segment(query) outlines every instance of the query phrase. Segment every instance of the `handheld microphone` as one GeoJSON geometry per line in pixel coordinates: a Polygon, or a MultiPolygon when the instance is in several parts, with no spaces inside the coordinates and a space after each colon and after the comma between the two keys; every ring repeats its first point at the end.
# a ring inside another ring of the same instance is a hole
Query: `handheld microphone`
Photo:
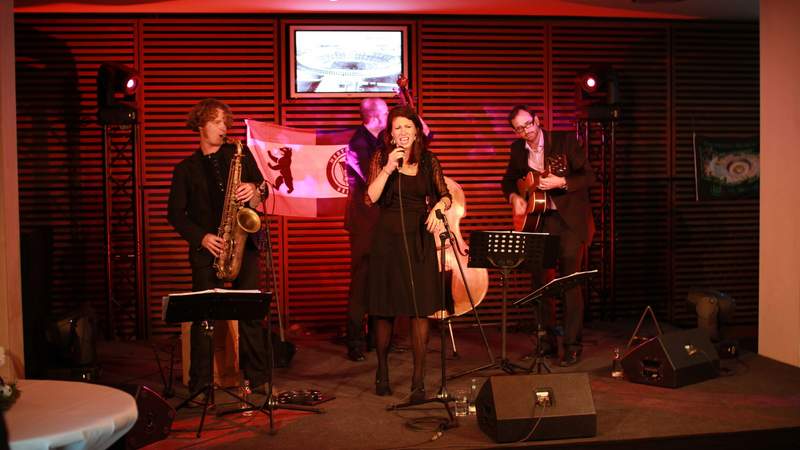
{"type": "Polygon", "coordinates": [[[439,209],[435,209],[435,214],[437,218],[443,221],[445,220],[445,217],[443,212],[439,209]]]}
{"type": "MultiPolygon", "coordinates": [[[[402,168],[403,164],[403,157],[401,156],[397,159],[397,163],[398,169],[402,168]]],[[[404,149],[403,151],[405,151],[404,149]]]]}

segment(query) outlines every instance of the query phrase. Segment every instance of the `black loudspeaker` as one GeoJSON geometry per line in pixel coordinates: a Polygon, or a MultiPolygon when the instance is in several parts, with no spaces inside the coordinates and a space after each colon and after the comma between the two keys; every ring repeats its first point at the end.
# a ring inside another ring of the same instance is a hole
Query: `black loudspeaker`
{"type": "Polygon", "coordinates": [[[597,418],[588,377],[586,373],[503,376],[491,376],[483,385],[476,399],[477,420],[481,430],[498,443],[503,443],[527,440],[541,440],[580,437],[591,437],[597,435],[597,418]]]}
{"type": "Polygon", "coordinates": [[[662,334],[647,340],[628,351],[622,359],[622,366],[626,379],[633,382],[658,386],[675,388],[713,378],[718,375],[719,367],[719,356],[711,342],[707,332],[697,329],[692,329],[662,334]]]}
{"type": "Polygon", "coordinates": [[[148,387],[143,385],[128,384],[117,387],[133,396],[137,403],[138,417],[134,425],[121,440],[124,444],[124,447],[117,445],[114,448],[137,449],[167,437],[176,414],[175,410],[157,393],[148,387]]]}
{"type": "Polygon", "coordinates": [[[25,227],[20,232],[20,243],[23,333],[25,353],[25,373],[27,378],[51,378],[46,375],[46,371],[51,364],[51,360],[48,356],[48,345],[42,325],[43,319],[48,317],[52,310],[51,303],[51,264],[53,249],[52,229],[45,227],[25,227]]]}

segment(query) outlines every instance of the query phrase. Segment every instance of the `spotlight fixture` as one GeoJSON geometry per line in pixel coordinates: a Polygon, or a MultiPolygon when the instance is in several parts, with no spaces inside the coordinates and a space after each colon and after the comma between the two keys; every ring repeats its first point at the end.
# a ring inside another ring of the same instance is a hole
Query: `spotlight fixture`
{"type": "Polygon", "coordinates": [[[139,117],[136,94],[141,84],[138,72],[131,68],[119,63],[110,62],[102,64],[98,70],[97,83],[98,122],[102,125],[121,124],[132,124],[137,122],[139,117]]]}
{"type": "Polygon", "coordinates": [[[598,81],[596,75],[592,73],[586,73],[581,77],[580,84],[581,88],[588,93],[592,93],[596,92],[598,85],[598,81]]]}
{"type": "Polygon", "coordinates": [[[576,76],[576,88],[575,92],[579,118],[594,121],[614,121],[619,120],[620,113],[618,81],[617,74],[608,66],[593,66],[576,76]]]}

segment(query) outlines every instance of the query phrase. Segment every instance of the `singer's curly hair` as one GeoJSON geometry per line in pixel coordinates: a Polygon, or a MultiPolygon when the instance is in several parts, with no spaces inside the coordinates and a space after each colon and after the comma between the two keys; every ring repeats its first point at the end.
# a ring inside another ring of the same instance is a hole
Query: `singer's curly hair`
{"type": "Polygon", "coordinates": [[[395,147],[391,133],[393,123],[394,119],[401,117],[405,118],[413,122],[416,129],[416,138],[412,146],[412,151],[407,162],[410,164],[416,163],[421,157],[423,151],[427,149],[427,144],[425,136],[423,133],[423,127],[420,119],[416,112],[411,108],[407,106],[397,106],[390,111],[387,120],[387,126],[386,131],[383,136],[384,142],[383,141],[384,150],[387,154],[394,150],[395,147]]]}
{"type": "Polygon", "coordinates": [[[186,126],[193,131],[197,131],[207,123],[215,118],[218,109],[223,111],[226,127],[231,128],[233,121],[233,115],[228,105],[221,101],[211,98],[207,98],[197,103],[190,111],[187,116],[186,126]]]}

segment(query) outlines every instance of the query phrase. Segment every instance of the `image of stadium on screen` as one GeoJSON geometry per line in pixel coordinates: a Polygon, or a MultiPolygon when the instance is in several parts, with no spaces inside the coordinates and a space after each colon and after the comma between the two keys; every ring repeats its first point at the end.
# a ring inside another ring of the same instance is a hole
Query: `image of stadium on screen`
{"type": "Polygon", "coordinates": [[[322,29],[304,29],[298,26],[292,29],[292,97],[313,96],[349,96],[392,93],[396,90],[396,83],[398,76],[405,75],[406,66],[405,37],[405,28],[400,27],[377,29],[322,29]]]}

